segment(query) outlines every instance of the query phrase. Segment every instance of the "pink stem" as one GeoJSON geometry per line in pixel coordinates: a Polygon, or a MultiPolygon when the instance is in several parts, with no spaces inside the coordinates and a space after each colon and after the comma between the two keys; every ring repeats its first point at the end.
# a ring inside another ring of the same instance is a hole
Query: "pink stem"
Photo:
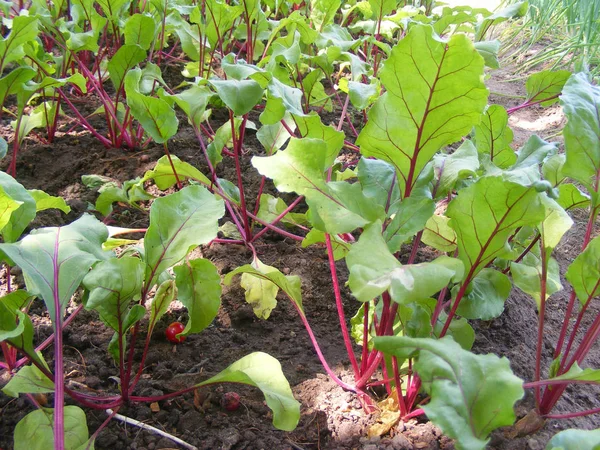
{"type": "Polygon", "coordinates": [[[355,356],[347,326],[339,285],[331,241],[330,236],[327,232],[325,236],[330,269],[334,292],[337,310],[345,346],[355,375],[355,379],[359,378],[360,370],[355,356]]]}

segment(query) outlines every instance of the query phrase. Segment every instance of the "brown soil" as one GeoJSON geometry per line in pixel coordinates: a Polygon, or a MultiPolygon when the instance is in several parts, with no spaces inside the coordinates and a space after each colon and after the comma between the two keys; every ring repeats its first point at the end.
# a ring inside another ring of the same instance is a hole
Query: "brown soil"
{"type": "MultiPolygon", "coordinates": [[[[452,449],[452,443],[439,429],[427,422],[413,420],[396,425],[387,438],[364,438],[373,418],[365,414],[359,401],[353,394],[345,392],[327,377],[293,308],[283,297],[267,322],[257,319],[244,300],[243,290],[234,282],[231,287],[224,287],[221,312],[212,325],[201,334],[191,336],[182,344],[174,346],[165,340],[164,331],[169,322],[186,318],[186,310],[173,307],[160,322],[152,339],[146,372],[135,393],[146,396],[159,395],[183,388],[215,374],[237,359],[254,351],[265,351],[278,359],[302,407],[300,424],[294,432],[286,433],[273,428],[269,411],[259,391],[237,387],[217,387],[203,391],[201,408],[195,407],[193,394],[158,403],[158,409],[140,404],[121,408],[120,413],[162,429],[201,449],[452,449]],[[242,406],[237,412],[226,412],[219,406],[221,395],[230,388],[242,394],[242,406]]],[[[129,152],[117,149],[106,150],[83,132],[76,136],[62,136],[52,145],[42,145],[29,138],[19,158],[17,179],[28,188],[37,188],[66,198],[73,210],[68,216],[58,212],[45,212],[36,219],[33,227],[65,224],[79,217],[97,195],[81,184],[81,175],[94,173],[109,176],[122,181],[141,175],[162,155],[162,148],[152,147],[142,152],[129,152]]],[[[341,337],[326,256],[322,248],[302,249],[300,245],[268,233],[256,248],[261,261],[301,277],[306,313],[326,357],[336,372],[346,379],[349,365],[341,337]]],[[[492,352],[509,358],[516,374],[529,381],[533,375],[537,326],[535,303],[515,288],[501,317],[492,322],[475,323],[477,334],[474,351],[478,353],[492,352]]],[[[105,350],[112,334],[103,327],[96,313],[82,311],[65,333],[66,380],[75,386],[116,393],[118,371],[105,350]]],[[[164,449],[178,447],[172,441],[113,420],[97,437],[95,449],[164,449]]],[[[532,435],[510,439],[505,436],[511,430],[500,430],[493,434],[490,449],[541,449],[557,430],[573,427],[590,429],[600,427],[600,418],[592,416],[565,421],[549,421],[543,429],[532,435]]],[[[561,123],[560,108],[523,110],[514,116],[515,149],[522,145],[531,132],[524,126],[545,119],[543,129],[536,131],[544,137],[556,132],[561,123]]],[[[12,399],[0,394],[0,449],[11,449],[14,425],[33,408],[26,398],[12,399]]],[[[201,251],[224,274],[251,260],[251,253],[240,247],[215,244],[201,251]]],[[[181,131],[170,144],[170,151],[206,172],[198,142],[182,120],[181,131]]],[[[579,253],[585,220],[584,214],[577,214],[575,225],[555,254],[563,270],[579,253]]],[[[598,391],[586,387],[569,390],[555,411],[564,412],[599,406],[598,391]]],[[[560,292],[550,301],[545,353],[548,359],[564,313],[567,294],[560,292]]],[[[110,218],[119,226],[145,227],[148,219],[145,214],[118,207],[110,218]]],[[[512,76],[506,71],[495,71],[490,84],[491,91],[521,94],[524,82],[504,82],[512,76]]],[[[38,343],[51,333],[51,324],[40,301],[32,310],[38,343]]],[[[244,176],[252,198],[256,193],[260,179],[247,161],[244,166],[244,176]]],[[[94,432],[107,417],[106,412],[87,410],[90,432],[94,432]]],[[[351,317],[359,306],[345,287],[342,291],[347,317],[351,317]]],[[[530,391],[516,409],[520,418],[534,407],[530,391]]],[[[600,367],[600,351],[595,347],[586,362],[591,366],[600,367]]],[[[489,102],[513,106],[519,101],[493,95],[489,102]]],[[[251,133],[247,147],[250,153],[260,153],[261,146],[251,133]]],[[[342,282],[347,281],[347,268],[340,262],[337,268],[342,282]]],[[[219,175],[232,180],[233,169],[230,163],[219,175]]],[[[22,277],[14,270],[13,283],[22,284],[22,277]]],[[[46,351],[46,360],[52,360],[52,351],[46,351]]],[[[266,190],[275,191],[269,183],[266,190]]]]}

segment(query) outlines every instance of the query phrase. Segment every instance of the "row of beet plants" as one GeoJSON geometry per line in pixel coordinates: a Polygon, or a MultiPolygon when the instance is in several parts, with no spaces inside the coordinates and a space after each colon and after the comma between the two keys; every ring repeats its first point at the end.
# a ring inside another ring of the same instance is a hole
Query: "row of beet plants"
{"type": "MultiPolygon", "coordinates": [[[[153,399],[135,396],[154,326],[176,297],[188,308],[189,318],[182,335],[200,332],[213,321],[220,304],[221,278],[209,260],[188,258],[191,248],[216,240],[219,220],[226,216],[236,231],[218,242],[249,246],[270,230],[299,242],[326,247],[342,335],[354,375],[354,383],[343,382],[326,362],[303,308],[300,278],[263,264],[258,258],[226,275],[226,285],[238,274],[258,317],[268,319],[281,290],[295,307],[327,372],[341,387],[358,394],[368,412],[377,408],[367,388],[384,384],[397,420],[425,414],[462,448],[484,448],[493,429],[515,422],[513,406],[526,389],[534,389],[537,415],[547,419],[568,384],[596,383],[599,372],[579,367],[600,332],[600,318],[589,306],[599,293],[600,240],[592,237],[594,223],[600,211],[599,92],[582,74],[543,72],[529,78],[524,104],[510,110],[488,103],[483,64],[497,68],[498,41],[482,41],[490,27],[527,8],[523,3],[497,14],[466,7],[433,12],[393,1],[275,3],[254,1],[222,2],[208,0],[197,4],[72,1],[71,5],[34,3],[27,12],[13,18],[2,48],[1,99],[17,94],[11,172],[15,176],[18,149],[27,133],[44,126],[48,142],[55,137],[63,104],[71,110],[73,127],[84,127],[108,147],[142,148],[153,142],[163,145],[166,155],[141,179],[103,185],[95,209],[106,216],[115,201],[137,206],[153,197],[143,189],[152,181],[161,191],[174,187],[178,192],[152,201],[149,226],[139,244],[108,237],[127,230],[110,229],[89,215],[65,227],[40,229],[18,240],[37,210],[67,205],[38,191],[29,192],[7,175],[3,176],[2,252],[5,263],[22,267],[27,289],[12,292],[0,301],[3,367],[15,374],[3,392],[13,395],[55,392],[54,409],[40,408],[22,419],[15,431],[15,443],[54,442],[55,448],[91,448],[99,430],[89,436],[82,408],[63,405],[65,393],[84,407],[116,410],[126,402],[163,400],[199,387],[153,399]],[[467,320],[498,318],[514,285],[532,296],[539,313],[535,379],[525,383],[512,374],[507,358],[470,353],[475,334],[467,320]],[[82,308],[96,310],[104,323],[116,332],[108,348],[119,370],[119,392],[93,396],[64,386],[62,331],[82,308]],[[544,326],[549,297],[563,287],[553,251],[573,222],[567,211],[585,208],[590,214],[581,254],[565,273],[571,292],[562,330],[552,355],[544,354],[544,326]],[[564,153],[535,135],[515,153],[507,117],[518,109],[559,100],[568,118],[564,153]],[[185,114],[207,159],[208,174],[169,154],[168,142],[179,129],[175,106],[185,114]],[[263,182],[253,205],[247,200],[241,168],[247,135],[253,128],[266,153],[251,159],[263,182]],[[35,296],[44,300],[56,331],[51,338],[36,347],[27,311],[35,296]],[[346,320],[335,262],[343,258],[349,270],[348,286],[361,305],[356,317],[346,320]],[[183,74],[191,80],[173,88],[162,80],[162,67],[185,63],[183,74]],[[92,116],[104,116],[103,126],[75,106],[91,92],[101,103],[92,116]],[[299,196],[291,203],[261,192],[269,178],[281,192],[299,196]],[[82,286],[82,305],[65,320],[65,307],[82,286]],[[231,163],[236,169],[234,182],[217,177],[218,166],[231,163]],[[230,119],[216,127],[210,110],[225,107],[230,119]],[[41,350],[54,344],[54,370],[45,362],[41,350]],[[342,149],[355,155],[349,168],[337,161],[342,149]],[[429,262],[418,258],[423,244],[438,256],[429,262]],[[336,126],[326,125],[319,114],[326,110],[337,116],[336,126]],[[140,364],[135,364],[135,342],[144,341],[140,364]],[[110,249],[128,244],[118,256],[110,249]],[[293,213],[299,205],[309,208],[306,213],[293,213]],[[579,303],[576,322],[569,320],[579,303]]],[[[201,384],[241,382],[262,388],[277,428],[292,430],[299,420],[299,408],[277,361],[263,353],[253,353],[201,384]]],[[[569,434],[553,441],[568,448],[569,434]]],[[[570,417],[599,411],[571,412],[570,417]]]]}

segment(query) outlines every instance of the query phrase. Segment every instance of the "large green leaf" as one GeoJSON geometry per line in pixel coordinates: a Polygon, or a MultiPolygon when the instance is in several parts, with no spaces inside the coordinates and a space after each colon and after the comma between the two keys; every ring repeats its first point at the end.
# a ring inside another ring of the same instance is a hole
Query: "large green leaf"
{"type": "Polygon", "coordinates": [[[239,17],[242,10],[242,5],[228,5],[225,1],[217,0],[206,0],[205,4],[206,33],[211,47],[216,47],[226,33],[231,27],[236,18],[239,17]]]}
{"type": "Polygon", "coordinates": [[[144,265],[137,257],[124,256],[120,258],[113,258],[96,264],[83,280],[83,284],[90,293],[85,300],[85,309],[93,309],[98,311],[102,320],[114,330],[118,331],[129,311],[130,302],[140,298],[144,277],[144,265]]]}
{"type": "Polygon", "coordinates": [[[156,37],[155,32],[156,28],[156,24],[153,18],[147,15],[137,13],[128,18],[123,29],[125,40],[125,45],[137,45],[147,51],[156,37]]]}
{"type": "Polygon", "coordinates": [[[264,91],[260,84],[253,80],[210,80],[220,98],[236,116],[241,116],[249,112],[257,104],[261,101],[264,91]]]}
{"type": "Polygon", "coordinates": [[[12,94],[23,88],[23,86],[35,76],[36,72],[33,68],[25,66],[26,67],[21,66],[16,68],[0,79],[0,103],[4,105],[7,97],[12,94]]]}
{"type": "Polygon", "coordinates": [[[4,190],[0,184],[0,232],[8,224],[14,211],[16,211],[24,202],[13,200],[4,190]]]}
{"type": "Polygon", "coordinates": [[[448,206],[446,215],[451,218],[450,225],[457,233],[458,255],[465,265],[466,273],[473,275],[486,266],[496,257],[505,256],[509,253],[508,238],[516,229],[525,225],[537,225],[544,217],[544,209],[538,197],[538,193],[534,188],[503,180],[501,177],[485,177],[468,187],[461,190],[459,195],[448,206]]]}
{"type": "Polygon", "coordinates": [[[570,71],[562,70],[557,71],[543,71],[532,74],[527,80],[526,84],[527,98],[527,102],[540,102],[542,106],[548,106],[558,101],[558,96],[561,92],[565,84],[571,75],[570,71]]]}
{"type": "Polygon", "coordinates": [[[178,300],[181,301],[188,310],[189,319],[182,334],[198,333],[210,325],[217,314],[221,303],[221,278],[216,268],[210,261],[203,259],[194,259],[175,267],[174,269],[178,291],[178,300]]]}
{"type": "Polygon", "coordinates": [[[146,58],[146,51],[136,44],[127,44],[120,47],[107,64],[107,68],[114,87],[117,92],[121,90],[127,72],[141,62],[146,58]]]}
{"type": "Polygon", "coordinates": [[[311,10],[310,14],[310,18],[316,29],[320,31],[327,25],[333,22],[334,17],[341,5],[341,0],[310,0],[310,6],[311,10]]]}
{"type": "Polygon", "coordinates": [[[0,74],[9,62],[18,60],[24,56],[23,45],[28,42],[34,40],[38,37],[39,29],[38,31],[39,21],[38,17],[34,16],[21,15],[13,18],[11,32],[4,38],[0,38],[0,74]]]}
{"type": "Polygon", "coordinates": [[[492,354],[484,355],[477,355],[465,350],[450,337],[445,337],[439,340],[426,338],[390,337],[379,337],[374,339],[375,347],[383,352],[403,358],[417,354],[417,360],[413,366],[422,381],[424,390],[431,396],[431,401],[422,407],[429,418],[449,436],[457,440],[458,448],[469,450],[480,450],[486,447],[489,434],[497,428],[510,425],[515,421],[514,403],[523,397],[524,392],[521,380],[512,373],[508,359],[498,357],[492,354]]]}
{"type": "Polygon", "coordinates": [[[351,184],[343,182],[326,182],[325,172],[328,168],[327,145],[323,140],[310,138],[296,139],[292,138],[286,149],[268,157],[252,157],[252,163],[261,174],[273,179],[277,188],[281,192],[295,192],[305,196],[307,203],[311,209],[311,221],[315,228],[333,234],[348,232],[365,225],[371,221],[383,216],[384,212],[382,207],[374,203],[362,193],[359,184],[351,184]]]}
{"type": "Polygon", "coordinates": [[[594,297],[600,294],[600,235],[590,241],[586,248],[571,264],[566,272],[565,276],[573,287],[582,305],[584,305],[594,297]]]}
{"type": "Polygon", "coordinates": [[[350,273],[348,284],[353,293],[360,302],[369,302],[388,289],[392,299],[399,303],[408,303],[428,298],[443,289],[455,276],[458,270],[462,271],[462,265],[454,259],[459,264],[448,264],[449,258],[435,260],[427,263],[403,265],[391,254],[381,233],[381,222],[377,221],[365,228],[357,243],[353,245],[346,258],[346,263],[350,273]]]}
{"type": "Polygon", "coordinates": [[[263,264],[260,260],[255,259],[252,264],[241,266],[226,275],[224,279],[224,284],[229,285],[235,275],[242,274],[241,285],[246,291],[245,297],[247,302],[253,306],[254,313],[260,318],[267,319],[276,305],[276,296],[280,288],[285,293],[287,297],[295,303],[300,311],[303,311],[301,289],[301,282],[299,276],[285,276],[279,270],[274,267],[263,264]]]}
{"type": "Polygon", "coordinates": [[[447,42],[436,37],[430,25],[416,25],[393,49],[381,72],[380,78],[387,91],[369,111],[369,120],[361,132],[357,141],[363,155],[385,160],[395,165],[403,190],[403,196],[409,196],[421,171],[440,148],[458,140],[469,132],[479,121],[487,99],[487,91],[482,81],[483,71],[483,58],[479,55],[466,35],[456,34],[447,42]]]}
{"type": "MultiPolygon", "coordinates": [[[[14,450],[45,450],[54,448],[53,409],[43,408],[34,411],[26,415],[16,426],[14,432],[14,450]]],[[[80,408],[76,406],[64,406],[64,436],[65,450],[80,450],[84,448],[88,441],[88,430],[85,412],[80,408]]]]}
{"type": "Polygon", "coordinates": [[[139,85],[142,75],[141,69],[137,68],[126,71],[124,82],[128,105],[134,118],[138,120],[145,130],[152,138],[157,143],[164,143],[170,138],[176,134],[178,127],[178,120],[172,107],[163,99],[148,96],[140,93],[139,85]]]}
{"type": "Polygon", "coordinates": [[[563,169],[563,173],[583,184],[592,196],[592,205],[599,205],[600,199],[598,193],[599,187],[597,179],[600,172],[600,88],[589,83],[584,74],[580,73],[570,77],[563,89],[563,93],[560,98],[561,104],[568,121],[563,132],[565,141],[566,161],[563,169]]]}
{"type": "Polygon", "coordinates": [[[0,250],[4,253],[22,269],[28,292],[42,298],[45,302],[51,319],[55,321],[56,315],[55,303],[61,308],[60,315],[64,314],[64,309],[86,274],[95,262],[106,258],[107,254],[102,251],[102,244],[108,237],[108,231],[106,226],[90,215],[85,215],[69,225],[58,228],[54,227],[37,229],[17,243],[9,244],[0,244],[0,250]]]}
{"type": "Polygon", "coordinates": [[[15,210],[11,214],[8,221],[1,230],[5,242],[14,242],[18,239],[29,224],[36,216],[36,202],[28,191],[12,177],[4,172],[0,171],[0,185],[6,195],[16,202],[21,202],[21,205],[15,210]]]}
{"type": "Polygon", "coordinates": [[[547,443],[546,450],[600,450],[600,429],[592,430],[570,429],[559,432],[547,443]]]}
{"type": "MultiPolygon", "coordinates": [[[[471,282],[464,297],[463,297],[456,313],[468,319],[475,319],[490,320],[500,316],[504,309],[504,304],[510,293],[512,286],[509,278],[504,274],[493,269],[486,268],[482,270],[471,282]]],[[[458,290],[458,286],[453,289],[453,295],[458,290]]]]}
{"type": "Polygon", "coordinates": [[[288,382],[283,373],[279,362],[267,353],[255,352],[240,359],[215,376],[197,385],[197,387],[224,382],[239,383],[245,384],[259,388],[265,396],[266,402],[273,413],[273,424],[276,428],[287,431],[295,430],[300,417],[300,405],[294,398],[288,382]]]}
{"type": "Polygon", "coordinates": [[[144,239],[146,269],[145,286],[152,286],[160,274],[169,267],[173,266],[186,256],[192,247],[208,243],[217,236],[218,228],[218,221],[224,214],[224,206],[223,201],[218,199],[205,188],[196,185],[187,187],[176,193],[155,200],[150,211],[150,225],[144,239]]]}

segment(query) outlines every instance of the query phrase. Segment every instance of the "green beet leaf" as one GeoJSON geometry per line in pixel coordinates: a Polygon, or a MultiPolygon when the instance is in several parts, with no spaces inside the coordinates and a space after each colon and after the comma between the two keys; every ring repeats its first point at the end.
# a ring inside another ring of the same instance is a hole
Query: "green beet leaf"
{"type": "Polygon", "coordinates": [[[569,429],[557,433],[548,443],[545,450],[596,450],[600,449],[600,429],[592,430],[569,429]]]}
{"type": "Polygon", "coordinates": [[[30,41],[35,40],[38,36],[39,32],[38,28],[39,24],[39,19],[34,16],[21,15],[13,18],[11,32],[5,37],[0,39],[0,73],[2,73],[8,63],[18,60],[24,56],[23,45],[30,41]]]}
{"type": "Polygon", "coordinates": [[[207,185],[211,184],[209,179],[189,163],[182,161],[175,155],[171,155],[172,167],[166,154],[158,160],[155,166],[152,170],[146,172],[141,182],[153,180],[159,189],[164,190],[168,189],[176,184],[176,178],[173,172],[173,166],[181,182],[186,179],[194,180],[207,185]]]}
{"type": "Polygon", "coordinates": [[[263,264],[257,257],[251,264],[239,267],[225,276],[224,283],[228,286],[235,275],[242,274],[240,285],[246,290],[245,297],[247,302],[251,305],[256,316],[263,319],[267,319],[277,303],[276,297],[280,288],[290,300],[294,302],[297,307],[299,312],[303,314],[301,289],[301,282],[298,276],[283,275],[279,270],[274,267],[263,264]]]}
{"type": "Polygon", "coordinates": [[[17,67],[0,79],[0,98],[1,104],[5,104],[6,98],[10,95],[14,94],[24,87],[28,81],[30,81],[37,73],[32,67],[17,67]]]}
{"type": "MultiPolygon", "coordinates": [[[[533,252],[528,253],[520,263],[511,262],[511,274],[515,285],[534,299],[539,310],[541,303],[541,299],[542,266],[543,263],[539,255],[539,249],[537,255],[533,252]]],[[[546,294],[544,300],[562,289],[562,285],[560,281],[560,269],[557,261],[553,258],[549,258],[546,263],[546,294]]]]}
{"type": "Polygon", "coordinates": [[[262,100],[264,91],[260,84],[253,80],[211,80],[210,82],[216,90],[219,97],[236,116],[241,116],[247,113],[262,100]]]}
{"type": "Polygon", "coordinates": [[[324,164],[326,168],[332,165],[337,157],[344,143],[344,133],[337,130],[332,126],[324,125],[318,114],[312,114],[302,115],[291,114],[298,126],[298,130],[302,137],[320,139],[324,141],[326,145],[326,154],[324,164]]]}
{"type": "Polygon", "coordinates": [[[0,229],[5,242],[14,242],[18,239],[29,224],[36,216],[36,202],[29,192],[19,183],[9,175],[0,171],[0,186],[6,195],[16,202],[21,202],[20,206],[11,213],[8,222],[0,229]]]}
{"type": "Polygon", "coordinates": [[[348,284],[352,292],[359,301],[364,302],[370,301],[388,289],[393,300],[399,303],[404,304],[428,298],[438,292],[454,278],[457,270],[462,271],[462,263],[453,264],[449,263],[450,258],[435,260],[428,263],[401,265],[390,252],[381,233],[381,222],[377,221],[365,228],[357,243],[353,245],[346,258],[346,263],[350,272],[348,284]]]}
{"type": "Polygon", "coordinates": [[[600,201],[598,190],[597,176],[600,171],[600,126],[600,87],[591,85],[584,74],[580,73],[570,77],[564,87],[560,99],[563,110],[568,120],[563,132],[565,141],[566,159],[562,172],[585,186],[592,198],[593,206],[599,205],[600,201]]]}
{"type": "Polygon", "coordinates": [[[426,223],[422,237],[423,243],[443,252],[451,252],[455,250],[457,245],[457,238],[456,234],[449,224],[450,219],[447,217],[434,214],[426,223]]]}
{"type": "Polygon", "coordinates": [[[140,122],[144,129],[152,138],[157,143],[164,143],[170,138],[176,134],[178,127],[178,120],[173,109],[165,100],[148,96],[140,93],[139,85],[142,75],[142,70],[138,68],[127,71],[124,80],[124,84],[127,97],[127,103],[131,110],[133,117],[140,122]]]}
{"type": "Polygon", "coordinates": [[[475,134],[476,146],[479,153],[488,154],[492,162],[497,166],[501,168],[507,168],[515,163],[517,159],[515,152],[511,149],[510,145],[513,139],[513,133],[508,124],[508,115],[504,107],[497,105],[491,105],[486,111],[480,124],[475,127],[475,134]]]}
{"type": "Polygon", "coordinates": [[[33,344],[34,330],[31,320],[28,315],[21,311],[29,302],[33,298],[30,294],[22,290],[16,290],[0,299],[0,341],[7,341],[16,348],[20,349],[37,362],[43,364],[42,360],[36,352],[33,344]]]}
{"type": "Polygon", "coordinates": [[[565,276],[573,287],[582,305],[584,305],[594,297],[600,294],[600,235],[590,241],[586,248],[571,264],[566,272],[565,276]]]}
{"type": "Polygon", "coordinates": [[[108,237],[108,232],[106,226],[90,215],[85,215],[69,225],[57,228],[53,227],[37,229],[17,243],[11,244],[0,244],[0,250],[22,268],[28,292],[42,298],[45,302],[51,319],[54,323],[57,314],[63,315],[66,305],[93,264],[97,261],[106,259],[108,255],[102,250],[102,244],[108,237]],[[56,311],[55,305],[60,307],[60,311],[56,311]]]}
{"type": "Polygon", "coordinates": [[[153,330],[154,326],[157,322],[167,311],[172,302],[177,298],[178,291],[174,280],[169,279],[160,284],[152,300],[149,323],[149,333],[153,330]]]}
{"type": "Polygon", "coordinates": [[[215,376],[197,385],[197,387],[224,382],[240,383],[257,387],[263,392],[267,404],[273,413],[273,424],[276,428],[286,431],[291,431],[295,429],[300,417],[300,404],[294,398],[288,382],[281,369],[281,364],[274,358],[266,353],[255,352],[240,359],[215,376]]]}
{"type": "Polygon", "coordinates": [[[524,16],[528,12],[528,1],[523,1],[521,2],[516,2],[509,5],[504,8],[497,11],[490,15],[487,15],[477,24],[475,38],[476,41],[481,41],[490,27],[497,25],[510,19],[524,16]]]}
{"type": "MultiPolygon", "coordinates": [[[[351,248],[351,244],[345,241],[336,235],[330,235],[330,239],[333,252],[334,260],[337,261],[345,257],[351,248]]],[[[302,242],[302,247],[305,248],[311,245],[318,243],[324,247],[326,240],[326,233],[312,228],[302,242]]]]}
{"type": "MultiPolygon", "coordinates": [[[[22,367],[16,374],[15,373],[2,390],[3,393],[9,396],[17,398],[22,393],[28,393],[32,394],[41,393],[53,393],[55,388],[53,381],[43,374],[41,370],[33,365],[22,367]]],[[[44,365],[48,368],[46,364],[44,365]]]]}
{"type": "Polygon", "coordinates": [[[228,5],[225,1],[217,0],[206,0],[205,5],[206,12],[205,16],[206,24],[206,32],[211,48],[214,48],[230,28],[237,17],[239,17],[242,11],[242,5],[228,5]]]}
{"type": "Polygon", "coordinates": [[[478,154],[475,146],[471,141],[467,140],[450,155],[439,154],[434,157],[434,168],[435,176],[439,181],[437,184],[436,198],[445,197],[450,191],[454,189],[458,182],[469,177],[474,177],[479,166],[478,154]]]}
{"type": "Polygon", "coordinates": [[[587,382],[600,383],[600,370],[591,368],[581,369],[579,365],[575,362],[571,368],[565,373],[557,377],[550,378],[553,380],[567,380],[587,382]]]}
{"type": "MultiPolygon", "coordinates": [[[[257,217],[262,220],[271,223],[289,206],[284,201],[284,200],[278,197],[273,197],[272,195],[263,193],[260,198],[259,210],[257,214],[257,217]]],[[[307,223],[305,214],[295,213],[288,212],[279,222],[293,226],[307,223]]]]}
{"type": "Polygon", "coordinates": [[[469,450],[483,450],[486,446],[489,434],[499,427],[511,425],[515,419],[513,408],[514,403],[523,397],[524,392],[521,380],[512,373],[508,359],[491,355],[477,355],[465,350],[450,337],[440,339],[397,337],[379,337],[374,339],[376,348],[388,354],[404,358],[417,355],[417,361],[412,365],[421,378],[424,390],[431,396],[431,401],[422,407],[427,415],[443,432],[457,441],[457,448],[469,450]]]}
{"type": "Polygon", "coordinates": [[[394,253],[400,250],[402,244],[412,238],[416,233],[424,228],[426,223],[432,216],[435,209],[435,203],[430,198],[424,197],[415,197],[411,196],[403,200],[399,205],[392,220],[385,229],[384,236],[390,252],[394,253]]]}
{"type": "Polygon", "coordinates": [[[144,239],[146,269],[145,286],[150,287],[155,283],[158,276],[166,269],[176,264],[187,255],[191,248],[209,242],[216,237],[218,229],[218,221],[224,214],[224,206],[223,201],[218,199],[205,188],[197,185],[187,187],[176,193],[155,200],[150,211],[150,225],[144,239]]]}
{"type": "Polygon", "coordinates": [[[178,300],[182,302],[188,311],[189,317],[188,323],[182,333],[184,335],[200,332],[210,325],[216,316],[221,303],[221,278],[216,268],[210,261],[203,259],[193,259],[181,265],[174,267],[178,292],[178,300]]]}
{"type": "MultiPolygon", "coordinates": [[[[490,320],[500,316],[504,309],[504,304],[510,293],[512,286],[510,279],[502,273],[492,269],[486,268],[481,271],[471,282],[465,296],[463,297],[457,310],[458,314],[468,319],[473,319],[490,320]]],[[[453,295],[458,291],[458,286],[453,289],[453,295]]]]}
{"type": "Polygon", "coordinates": [[[461,190],[459,195],[449,205],[445,214],[451,218],[450,225],[457,234],[458,256],[465,265],[467,276],[474,275],[496,258],[507,255],[510,251],[507,241],[509,237],[517,228],[527,225],[535,225],[544,219],[544,208],[539,199],[539,194],[534,188],[503,180],[499,177],[485,177],[468,187],[461,190]]]}
{"type": "Polygon", "coordinates": [[[341,5],[341,0],[312,0],[310,3],[310,18],[316,29],[320,32],[322,32],[323,28],[333,22],[334,17],[341,5]]]}
{"type": "Polygon", "coordinates": [[[119,325],[124,323],[126,317],[129,312],[131,300],[139,300],[144,279],[144,265],[138,258],[125,256],[120,258],[113,258],[96,264],[83,280],[83,284],[89,292],[84,303],[87,310],[97,310],[102,320],[115,331],[119,331],[119,325]]]}
{"type": "Polygon", "coordinates": [[[396,173],[393,166],[385,161],[361,157],[358,166],[358,178],[361,184],[364,194],[384,208],[388,212],[396,212],[401,198],[396,173]]]}
{"type": "Polygon", "coordinates": [[[123,29],[125,40],[125,45],[137,45],[146,51],[149,49],[156,36],[155,37],[156,24],[153,18],[147,15],[137,13],[128,18],[123,29]]]}
{"type": "Polygon", "coordinates": [[[558,101],[558,97],[562,90],[565,84],[571,76],[570,72],[565,70],[553,71],[548,71],[534,73],[528,78],[526,83],[527,99],[526,101],[530,103],[541,103],[542,106],[549,106],[558,101]]]}
{"type": "Polygon", "coordinates": [[[348,232],[365,225],[371,221],[383,216],[383,209],[364,196],[358,184],[350,184],[343,182],[326,182],[325,173],[328,167],[327,145],[323,140],[310,138],[298,139],[292,138],[286,149],[268,157],[252,157],[252,163],[261,174],[273,179],[277,188],[281,192],[295,192],[306,197],[306,201],[311,210],[311,221],[315,228],[333,234],[348,232]]]}
{"type": "Polygon", "coordinates": [[[112,57],[108,63],[107,67],[111,80],[116,91],[119,92],[123,86],[126,73],[146,58],[146,52],[143,48],[136,44],[127,44],[120,47],[112,57]]]}
{"type": "MultiPolygon", "coordinates": [[[[47,408],[43,408],[34,411],[26,415],[16,426],[14,432],[14,436],[15,450],[45,450],[54,448],[53,415],[53,409],[47,408]]],[[[76,406],[64,406],[64,428],[65,450],[80,450],[86,446],[89,436],[85,412],[80,408],[76,406]]],[[[89,449],[94,449],[92,445],[89,449]]]]}
{"type": "Polygon", "coordinates": [[[13,200],[5,191],[0,184],[0,232],[8,224],[14,211],[16,211],[24,202],[13,200]]]}
{"type": "MultiPolygon", "coordinates": [[[[500,50],[501,42],[498,40],[494,40],[492,41],[485,41],[475,42],[474,46],[483,58],[486,66],[491,68],[496,69],[500,68],[500,63],[498,59],[498,55],[500,50]]],[[[437,26],[437,23],[433,26],[437,26]]]]}
{"type": "Polygon", "coordinates": [[[392,163],[396,168],[404,196],[409,196],[421,172],[434,155],[445,145],[455,142],[468,133],[479,121],[487,100],[487,91],[482,81],[483,71],[483,58],[479,55],[466,35],[456,34],[447,42],[436,37],[430,25],[414,25],[406,36],[395,46],[380,73],[380,78],[387,91],[374,105],[369,112],[369,120],[361,132],[357,141],[363,155],[376,157],[392,163]]]}
{"type": "Polygon", "coordinates": [[[558,186],[559,196],[556,202],[566,210],[574,209],[579,208],[585,208],[589,207],[590,203],[590,196],[581,191],[576,185],[568,183],[570,184],[562,184],[558,186]]]}
{"type": "Polygon", "coordinates": [[[40,190],[34,189],[28,191],[35,201],[36,203],[36,210],[37,212],[49,209],[58,209],[67,214],[71,211],[71,209],[63,198],[59,197],[52,196],[40,190]]]}

